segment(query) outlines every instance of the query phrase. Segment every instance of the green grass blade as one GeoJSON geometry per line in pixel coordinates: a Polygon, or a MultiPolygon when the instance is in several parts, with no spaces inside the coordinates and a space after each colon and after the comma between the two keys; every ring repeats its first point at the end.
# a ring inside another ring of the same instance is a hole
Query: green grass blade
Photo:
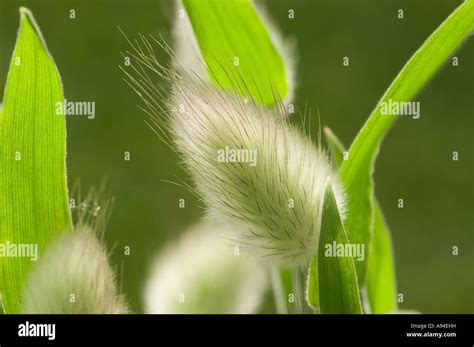
{"type": "MultiPolygon", "coordinates": [[[[309,306],[316,310],[318,310],[320,306],[319,297],[319,286],[318,281],[319,277],[318,272],[318,254],[315,254],[312,258],[310,264],[308,273],[307,288],[306,298],[308,302],[309,306]]],[[[329,128],[325,127],[324,131],[329,147],[333,163],[338,169],[341,165],[343,160],[343,154],[345,149],[342,143],[332,132],[329,128]]]]}
{"type": "MultiPolygon", "coordinates": [[[[374,214],[373,235],[370,244],[370,248],[367,272],[367,288],[368,296],[372,313],[380,314],[384,313],[393,312],[397,309],[396,294],[396,278],[390,231],[383,216],[379,203],[375,200],[374,209],[374,214]]],[[[343,154],[346,150],[342,143],[330,129],[326,127],[324,131],[330,149],[331,155],[337,167],[341,167],[343,160],[343,154]]]]}
{"type": "Polygon", "coordinates": [[[249,0],[182,0],[188,15],[202,55],[209,71],[209,77],[216,84],[232,92],[236,92],[243,96],[251,95],[257,102],[270,106],[275,105],[275,95],[283,99],[288,93],[284,62],[271,40],[269,33],[249,0]]]}
{"type": "Polygon", "coordinates": [[[396,293],[396,277],[390,232],[383,216],[379,203],[375,200],[374,207],[374,214],[373,235],[369,255],[367,273],[367,292],[372,313],[379,314],[394,312],[397,308],[396,293]]]}
{"type": "Polygon", "coordinates": [[[319,254],[318,267],[320,308],[322,313],[344,313],[359,314],[363,313],[361,304],[356,272],[353,257],[349,255],[341,256],[329,256],[326,252],[326,247],[334,242],[338,245],[344,245],[349,243],[339,213],[335,197],[331,185],[327,183],[323,205],[321,227],[321,233],[319,243],[319,254]]]}
{"type": "MultiPolygon", "coordinates": [[[[373,196],[372,173],[375,159],[383,138],[397,117],[381,114],[378,104],[350,147],[348,160],[343,162],[340,175],[346,191],[350,193],[348,197],[348,207],[349,215],[345,222],[345,227],[351,242],[365,244],[367,250],[370,239],[370,225],[373,219],[372,208],[373,196]]],[[[469,35],[473,29],[474,13],[474,1],[470,0],[465,2],[455,10],[414,54],[395,79],[382,98],[380,102],[386,102],[390,99],[399,102],[409,101],[426,85],[428,81],[469,35]]],[[[360,285],[365,284],[367,261],[356,263],[360,285]]]]}
{"type": "Polygon", "coordinates": [[[306,294],[306,299],[310,307],[314,310],[320,310],[319,291],[319,286],[318,279],[319,281],[318,268],[318,254],[316,254],[312,257],[308,271],[307,285],[306,294]]]}
{"type": "MultiPolygon", "coordinates": [[[[65,163],[66,145],[65,117],[55,114],[56,103],[63,101],[62,87],[58,72],[31,13],[26,8],[21,8],[20,28],[8,76],[0,119],[0,205],[0,244],[36,244],[40,254],[55,235],[71,227],[71,218],[68,204],[65,163]]],[[[20,312],[20,297],[26,274],[32,264],[31,258],[22,257],[1,257],[0,262],[0,283],[4,307],[7,313],[20,312]]]]}

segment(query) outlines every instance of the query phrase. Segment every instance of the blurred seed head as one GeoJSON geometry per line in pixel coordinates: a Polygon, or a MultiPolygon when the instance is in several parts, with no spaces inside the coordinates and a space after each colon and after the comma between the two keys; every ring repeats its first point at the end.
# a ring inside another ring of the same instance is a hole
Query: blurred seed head
{"type": "MultiPolygon", "coordinates": [[[[177,64],[186,71],[191,71],[203,81],[208,81],[208,74],[206,68],[205,62],[203,61],[198,43],[193,32],[193,28],[187,15],[181,17],[176,14],[172,30],[173,46],[173,50],[175,53],[174,63],[177,64]]],[[[175,0],[175,12],[185,10],[181,0],[175,0]]]]}
{"type": "Polygon", "coordinates": [[[268,30],[272,42],[282,58],[285,68],[286,79],[288,91],[286,96],[282,101],[287,106],[293,101],[297,82],[296,79],[296,70],[298,57],[297,54],[297,41],[296,36],[284,36],[278,28],[271,17],[268,13],[267,8],[271,4],[267,1],[255,0],[253,2],[258,15],[264,23],[265,28],[268,30]]]}
{"type": "Polygon", "coordinates": [[[267,275],[263,267],[255,263],[240,253],[238,249],[217,236],[223,229],[214,224],[207,222],[202,222],[189,229],[179,241],[161,252],[152,265],[145,293],[145,309],[147,313],[237,313],[256,313],[267,285],[267,275]]]}
{"type": "Polygon", "coordinates": [[[103,239],[107,223],[110,216],[113,198],[105,192],[105,181],[98,189],[92,188],[82,197],[80,182],[76,181],[71,192],[70,207],[75,220],[75,231],[66,231],[53,243],[46,248],[45,252],[29,273],[23,295],[23,304],[22,308],[24,313],[96,313],[111,314],[128,312],[124,299],[117,291],[116,286],[115,275],[109,264],[108,256],[103,239]]]}
{"type": "Polygon", "coordinates": [[[128,313],[123,297],[117,293],[114,274],[109,264],[105,249],[99,241],[92,230],[86,228],[70,232],[65,232],[56,242],[46,249],[45,253],[32,269],[27,279],[23,295],[22,312],[30,314],[59,314],[80,313],[109,314],[128,313]]]}

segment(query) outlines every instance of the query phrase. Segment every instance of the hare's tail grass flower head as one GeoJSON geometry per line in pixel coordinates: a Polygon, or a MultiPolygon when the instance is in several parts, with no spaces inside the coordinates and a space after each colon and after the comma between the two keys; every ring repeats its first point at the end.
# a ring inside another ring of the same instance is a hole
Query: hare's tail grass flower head
{"type": "MultiPolygon", "coordinates": [[[[208,214],[216,220],[230,226],[231,234],[228,238],[237,241],[242,248],[277,263],[305,263],[316,252],[319,235],[322,203],[325,184],[328,177],[335,189],[339,206],[343,211],[343,195],[326,153],[283,116],[285,109],[281,102],[273,110],[259,105],[251,98],[242,98],[213,86],[182,69],[163,66],[157,61],[149,44],[144,44],[145,49],[135,48],[135,58],[139,64],[130,71],[124,70],[127,81],[145,102],[145,110],[151,117],[151,125],[157,134],[180,154],[184,166],[193,178],[198,194],[207,208],[208,214]],[[155,84],[149,76],[155,73],[163,83],[155,84]]],[[[165,44],[161,44],[166,49],[170,49],[165,44]]]]}
{"type": "Polygon", "coordinates": [[[202,221],[192,227],[175,243],[159,252],[158,257],[153,261],[145,292],[145,313],[163,313],[167,314],[186,313],[205,313],[244,314],[257,313],[259,307],[268,282],[266,269],[262,264],[258,264],[241,253],[238,247],[234,247],[223,239],[217,236],[222,231],[222,227],[208,221],[202,221]]]}
{"type": "Polygon", "coordinates": [[[194,180],[198,193],[207,207],[210,215],[217,220],[232,226],[231,230],[235,231],[232,237],[249,250],[271,260],[285,262],[308,260],[316,250],[319,237],[320,219],[325,183],[329,177],[337,186],[336,178],[326,154],[283,117],[278,116],[277,112],[258,105],[251,100],[243,100],[208,86],[200,86],[195,83],[180,82],[175,88],[169,105],[176,108],[170,120],[171,135],[184,163],[194,180]]]}
{"type": "Polygon", "coordinates": [[[115,274],[109,263],[109,257],[103,239],[105,228],[111,209],[112,199],[103,194],[103,189],[97,190],[93,189],[82,199],[80,195],[80,189],[76,185],[74,190],[78,197],[77,204],[73,204],[71,208],[76,220],[75,231],[65,231],[55,242],[48,246],[30,272],[23,292],[22,313],[46,313],[59,314],[78,313],[117,314],[129,312],[123,296],[117,290],[115,274]]]}
{"type": "Polygon", "coordinates": [[[23,313],[50,313],[55,314],[84,313],[111,314],[128,313],[123,297],[117,293],[114,273],[110,267],[105,249],[92,230],[88,229],[81,229],[71,233],[64,233],[56,242],[46,249],[45,253],[32,270],[27,280],[23,295],[23,313]]]}

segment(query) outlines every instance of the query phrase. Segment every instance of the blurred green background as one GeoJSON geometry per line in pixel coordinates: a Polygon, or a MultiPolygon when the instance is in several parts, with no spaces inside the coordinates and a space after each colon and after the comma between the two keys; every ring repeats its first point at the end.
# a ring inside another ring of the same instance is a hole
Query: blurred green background
{"type": "MultiPolygon", "coordinates": [[[[132,38],[138,33],[160,35],[169,41],[172,24],[177,15],[172,0],[84,0],[76,1],[38,0],[26,1],[0,0],[0,90],[3,90],[19,23],[18,6],[27,6],[33,11],[61,74],[67,100],[96,101],[96,117],[93,121],[82,117],[67,119],[69,187],[80,179],[83,192],[107,179],[107,188],[116,198],[106,237],[112,252],[112,260],[119,273],[122,290],[137,311],[142,311],[142,291],[152,257],[202,215],[203,211],[189,192],[161,180],[177,180],[176,176],[187,179],[186,173],[176,167],[177,158],[144,123],[145,115],[136,106],[141,102],[122,80],[118,65],[122,63],[121,53],[128,46],[116,26],[120,27],[132,38]],[[179,198],[186,199],[186,209],[178,209],[179,198]],[[76,19],[69,19],[69,9],[76,9],[76,19]],[[124,151],[131,152],[131,161],[124,161],[124,151]],[[122,252],[127,245],[132,248],[128,257],[122,252]]],[[[458,52],[459,66],[446,65],[417,99],[421,102],[421,119],[402,118],[392,130],[383,145],[376,167],[376,192],[392,231],[397,270],[398,291],[404,294],[405,302],[400,306],[428,313],[474,313],[474,227],[473,142],[474,52],[472,39],[458,52]],[[452,151],[459,151],[459,161],[451,161],[452,151]],[[397,208],[398,198],[404,198],[405,208],[397,208]],[[452,246],[459,246],[459,256],[452,256],[452,246]]],[[[385,90],[407,60],[429,35],[461,1],[441,0],[363,0],[357,1],[269,0],[268,12],[284,35],[297,41],[296,108],[302,111],[306,102],[315,111],[319,106],[321,124],[330,126],[346,145],[350,143],[385,90]],[[350,67],[342,67],[343,56],[350,57],[350,67]],[[295,19],[288,19],[288,9],[295,9],[295,19]],[[404,19],[397,19],[397,9],[404,9],[404,19]]],[[[312,123],[314,134],[319,126],[316,117],[312,123]]]]}

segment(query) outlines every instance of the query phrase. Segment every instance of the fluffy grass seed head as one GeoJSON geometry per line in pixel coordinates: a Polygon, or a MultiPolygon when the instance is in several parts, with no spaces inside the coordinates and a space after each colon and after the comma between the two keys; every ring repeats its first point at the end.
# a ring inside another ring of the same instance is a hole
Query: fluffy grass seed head
{"type": "Polygon", "coordinates": [[[56,242],[46,249],[45,253],[32,270],[27,280],[23,295],[23,313],[34,314],[38,313],[59,314],[77,313],[82,314],[111,314],[126,313],[127,309],[123,299],[117,292],[114,274],[109,264],[106,251],[91,229],[81,229],[71,233],[64,233],[56,242]]]}
{"type": "Polygon", "coordinates": [[[103,240],[105,229],[109,216],[113,199],[103,193],[103,184],[100,190],[91,189],[85,197],[81,197],[79,183],[73,188],[73,195],[78,197],[77,205],[71,206],[76,223],[75,230],[65,232],[54,242],[46,248],[45,252],[34,266],[28,276],[22,297],[22,312],[29,314],[47,313],[52,314],[114,314],[127,313],[128,309],[123,296],[117,292],[115,274],[109,263],[108,255],[103,240]]]}
{"type": "MultiPolygon", "coordinates": [[[[182,162],[194,181],[198,196],[203,201],[209,215],[220,223],[228,225],[231,234],[226,237],[238,242],[243,249],[277,263],[304,263],[316,252],[319,237],[322,203],[326,180],[330,180],[336,192],[339,208],[343,211],[343,194],[326,152],[316,145],[297,128],[290,124],[282,101],[277,102],[277,107],[270,109],[259,105],[251,98],[242,98],[211,85],[197,76],[173,65],[169,68],[159,63],[147,38],[142,36],[132,44],[133,50],[126,53],[133,57],[136,63],[131,69],[123,68],[127,82],[145,102],[143,109],[150,117],[149,125],[161,139],[180,154],[182,162]],[[161,83],[157,84],[152,76],[158,76],[161,83]]],[[[163,49],[174,59],[174,52],[161,41],[151,38],[163,49]]]]}
{"type": "Polygon", "coordinates": [[[152,265],[145,292],[145,309],[147,313],[207,313],[240,314],[257,313],[262,297],[267,286],[267,278],[265,268],[249,259],[236,248],[232,247],[224,240],[218,236],[222,228],[208,221],[203,221],[193,227],[184,234],[178,242],[160,252],[152,265]]]}
{"type": "Polygon", "coordinates": [[[320,149],[276,111],[259,106],[251,100],[243,100],[224,92],[190,82],[177,84],[171,100],[171,105],[177,105],[170,120],[171,135],[185,166],[191,174],[198,192],[208,209],[208,213],[215,219],[231,226],[234,233],[231,237],[252,252],[273,260],[284,262],[293,261],[306,261],[315,253],[319,239],[320,217],[325,184],[328,178],[337,186],[336,179],[326,153],[320,149]]]}

